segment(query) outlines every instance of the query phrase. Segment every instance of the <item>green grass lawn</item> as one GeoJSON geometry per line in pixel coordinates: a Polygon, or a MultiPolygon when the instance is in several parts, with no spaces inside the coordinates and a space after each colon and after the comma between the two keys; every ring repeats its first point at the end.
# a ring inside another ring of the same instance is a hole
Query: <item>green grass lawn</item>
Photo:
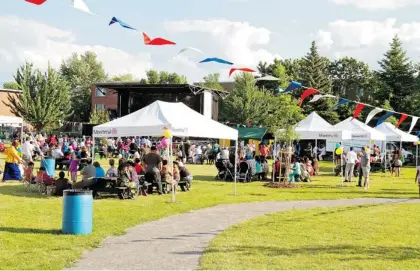
{"type": "Polygon", "coordinates": [[[420,213],[420,204],[402,204],[400,205],[385,205],[338,208],[324,208],[308,210],[291,211],[264,216],[232,227],[215,238],[201,259],[201,269],[232,270],[336,270],[385,270],[418,269],[420,265],[420,233],[419,229],[420,213]]]}
{"type": "MultiPolygon", "coordinates": [[[[414,169],[404,169],[401,178],[397,179],[388,177],[380,173],[374,175],[371,182],[371,189],[367,192],[353,186],[341,187],[340,178],[331,176],[332,168],[327,164],[323,163],[323,175],[316,177],[312,183],[303,185],[295,189],[273,189],[263,187],[263,183],[238,184],[238,196],[232,196],[233,190],[233,184],[214,180],[216,172],[215,166],[188,166],[195,178],[192,191],[188,193],[177,193],[177,199],[181,204],[168,204],[171,195],[141,197],[131,201],[121,201],[116,198],[94,200],[94,229],[92,234],[88,236],[72,236],[59,234],[61,228],[62,198],[49,197],[24,192],[21,184],[14,183],[0,184],[0,269],[62,269],[78,259],[83,252],[98,246],[105,237],[124,233],[125,229],[147,221],[155,220],[167,216],[220,204],[259,201],[284,200],[327,199],[373,197],[396,198],[414,198],[419,197],[417,187],[414,183],[414,169]]],[[[105,166],[107,161],[100,161],[105,166]]]]}

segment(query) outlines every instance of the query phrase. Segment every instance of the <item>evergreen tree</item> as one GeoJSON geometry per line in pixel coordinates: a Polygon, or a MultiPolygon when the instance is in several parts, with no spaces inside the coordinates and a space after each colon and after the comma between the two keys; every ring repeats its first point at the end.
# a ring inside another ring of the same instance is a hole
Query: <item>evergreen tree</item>
{"type": "MultiPolygon", "coordinates": [[[[323,93],[332,93],[332,82],[329,70],[330,63],[328,59],[319,55],[317,46],[315,41],[313,41],[309,53],[301,60],[301,68],[302,84],[306,87],[318,89],[323,93]]],[[[327,121],[333,124],[338,122],[339,120],[337,112],[331,109],[336,101],[334,101],[328,98],[324,98],[317,102],[313,103],[304,103],[303,109],[305,114],[309,114],[314,111],[315,111],[327,121]]],[[[296,98],[300,97],[302,91],[296,93],[296,98]]]]}
{"type": "Polygon", "coordinates": [[[388,95],[390,104],[392,108],[399,112],[413,113],[416,108],[416,102],[417,98],[415,83],[416,85],[415,70],[412,63],[407,57],[405,52],[402,47],[402,43],[396,35],[390,44],[390,49],[384,54],[384,58],[380,61],[379,60],[380,69],[377,73],[380,79],[386,86],[389,93],[388,95]]]}
{"type": "Polygon", "coordinates": [[[46,73],[42,74],[39,70],[33,68],[33,64],[27,63],[18,69],[14,78],[21,91],[22,89],[22,94],[17,96],[8,95],[8,103],[2,102],[7,106],[11,108],[12,113],[22,118],[34,127],[37,131],[41,131],[57,122],[66,118],[72,115],[71,110],[69,91],[69,86],[65,80],[53,69],[49,66],[46,73]]]}
{"type": "Polygon", "coordinates": [[[108,111],[99,111],[95,109],[94,109],[91,114],[90,117],[90,124],[94,124],[97,125],[105,123],[110,121],[110,116],[108,111]]]}

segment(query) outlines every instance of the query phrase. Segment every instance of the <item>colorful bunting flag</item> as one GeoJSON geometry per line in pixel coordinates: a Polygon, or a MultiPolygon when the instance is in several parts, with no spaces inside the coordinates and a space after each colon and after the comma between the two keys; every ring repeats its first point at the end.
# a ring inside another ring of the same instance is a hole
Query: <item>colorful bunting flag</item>
{"type": "Polygon", "coordinates": [[[45,0],[25,0],[26,2],[37,5],[41,5],[45,3],[47,1],[45,0]]]}
{"type": "Polygon", "coordinates": [[[126,23],[115,17],[112,17],[111,21],[110,21],[109,25],[111,25],[115,23],[121,24],[120,25],[121,27],[137,31],[138,30],[132,27],[126,23]]]}
{"type": "Polygon", "coordinates": [[[399,121],[398,122],[395,127],[398,128],[408,117],[408,115],[406,114],[402,114],[399,121]]]}
{"type": "Polygon", "coordinates": [[[299,105],[301,107],[304,100],[311,95],[319,93],[319,90],[313,89],[311,88],[306,90],[302,93],[299,105]]]}
{"type": "Polygon", "coordinates": [[[361,103],[357,104],[357,105],[354,112],[352,120],[353,119],[354,119],[358,117],[362,111],[365,106],[365,104],[362,104],[361,103]]]}
{"type": "Polygon", "coordinates": [[[419,118],[420,117],[413,117],[412,120],[412,122],[409,130],[408,133],[411,133],[417,122],[419,118]]]}
{"type": "Polygon", "coordinates": [[[229,77],[231,76],[233,72],[237,71],[248,72],[252,73],[256,71],[249,68],[231,68],[229,72],[229,77]]]}
{"type": "Polygon", "coordinates": [[[339,98],[339,100],[337,104],[337,106],[336,104],[333,108],[334,110],[337,109],[343,105],[351,102],[352,101],[344,98],[339,98]]]}
{"type": "Polygon", "coordinates": [[[292,81],[291,81],[289,86],[288,86],[284,92],[289,92],[302,87],[302,84],[300,82],[292,81]]]}
{"type": "Polygon", "coordinates": [[[203,52],[199,49],[191,47],[188,47],[181,49],[179,53],[177,54],[179,55],[189,50],[195,51],[200,53],[203,54],[203,52]]]}
{"type": "Polygon", "coordinates": [[[174,45],[177,43],[158,37],[159,38],[150,39],[150,38],[147,34],[143,32],[144,44],[147,45],[160,45],[158,46],[167,45],[174,45]]]}
{"type": "Polygon", "coordinates": [[[376,126],[378,126],[383,123],[383,122],[394,114],[394,112],[387,112],[386,114],[379,118],[376,124],[376,126]]]}
{"type": "Polygon", "coordinates": [[[219,58],[207,58],[203,60],[198,63],[216,62],[222,64],[233,65],[233,63],[219,58]]]}
{"type": "Polygon", "coordinates": [[[325,95],[319,94],[315,95],[314,96],[310,102],[315,102],[320,100],[320,99],[329,97],[331,98],[335,98],[335,96],[328,94],[325,95]]]}
{"type": "Polygon", "coordinates": [[[383,111],[384,110],[380,108],[376,108],[372,110],[368,115],[365,122],[366,125],[372,120],[374,116],[383,111]]]}

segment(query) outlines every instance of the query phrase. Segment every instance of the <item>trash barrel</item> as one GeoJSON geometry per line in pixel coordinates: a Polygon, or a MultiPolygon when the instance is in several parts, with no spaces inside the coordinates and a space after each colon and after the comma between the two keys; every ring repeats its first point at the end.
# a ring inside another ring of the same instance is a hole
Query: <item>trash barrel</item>
{"type": "Polygon", "coordinates": [[[41,159],[41,167],[45,167],[46,169],[46,173],[52,178],[54,178],[55,172],[55,159],[52,157],[43,157],[45,158],[41,159]]]}
{"type": "Polygon", "coordinates": [[[92,233],[93,202],[92,191],[82,190],[64,190],[63,195],[63,208],[62,227],[62,231],[64,234],[85,235],[92,233]]]}

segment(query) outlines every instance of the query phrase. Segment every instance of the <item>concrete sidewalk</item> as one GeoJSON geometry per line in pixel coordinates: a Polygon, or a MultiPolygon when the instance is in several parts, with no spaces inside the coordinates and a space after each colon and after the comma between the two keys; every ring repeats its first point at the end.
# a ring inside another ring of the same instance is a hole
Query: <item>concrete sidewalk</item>
{"type": "Polygon", "coordinates": [[[123,269],[172,270],[194,270],[198,268],[200,257],[211,240],[217,235],[229,227],[240,222],[267,214],[294,209],[306,209],[320,207],[349,206],[375,204],[400,203],[409,203],[420,202],[419,200],[390,199],[369,199],[364,199],[323,200],[305,201],[277,202],[265,202],[224,205],[203,209],[169,217],[159,220],[145,223],[128,230],[126,235],[115,237],[110,237],[104,240],[102,246],[84,254],[81,260],[74,265],[70,270],[101,270],[106,269],[119,270],[123,269]]]}

